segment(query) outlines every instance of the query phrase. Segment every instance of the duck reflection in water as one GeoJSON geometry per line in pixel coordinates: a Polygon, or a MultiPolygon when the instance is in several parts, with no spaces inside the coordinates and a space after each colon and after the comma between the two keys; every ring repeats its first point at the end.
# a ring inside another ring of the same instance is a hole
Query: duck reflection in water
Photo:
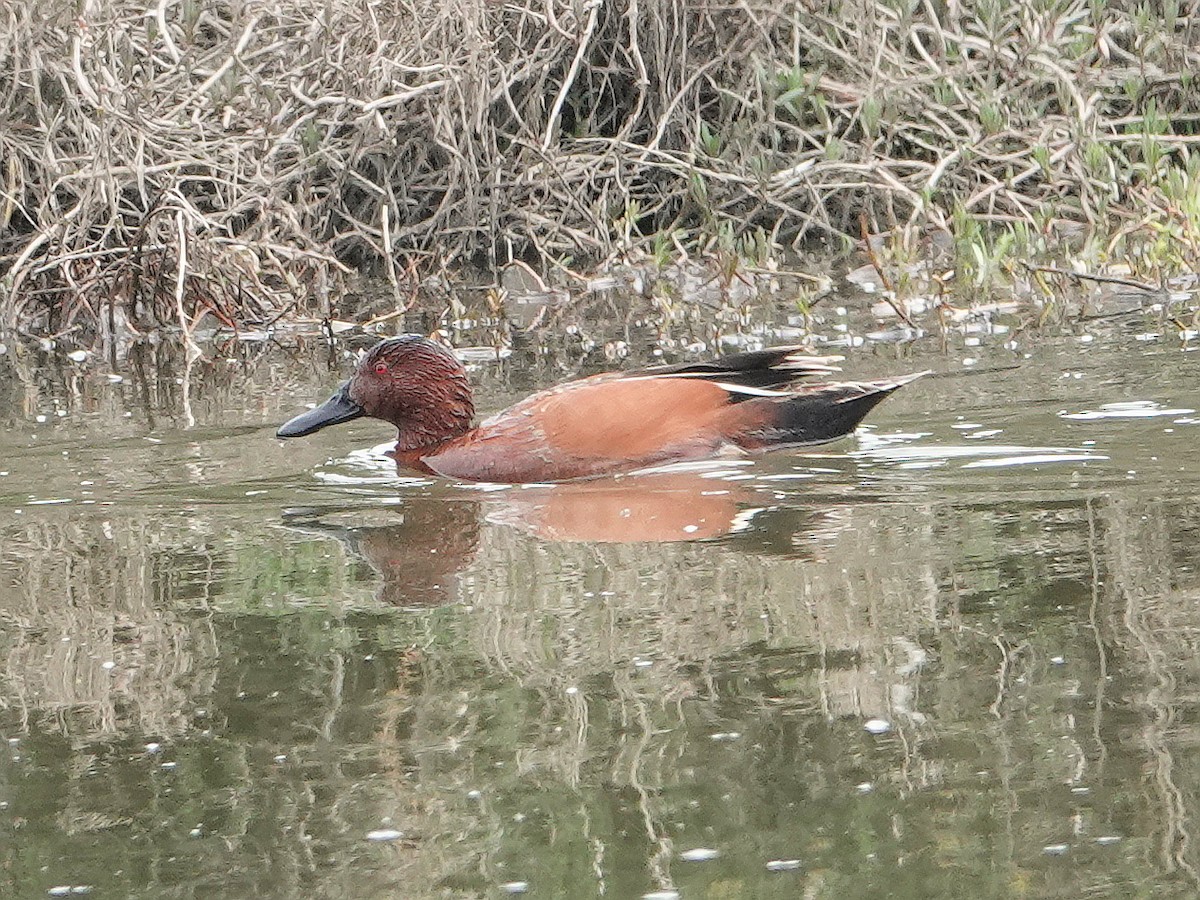
{"type": "Polygon", "coordinates": [[[734,543],[743,552],[807,557],[809,539],[831,527],[832,504],[788,508],[772,516],[771,494],[741,481],[726,481],[689,472],[648,474],[621,478],[480,492],[458,488],[415,491],[405,496],[400,507],[355,508],[338,515],[325,510],[296,510],[286,514],[286,525],[298,531],[336,538],[381,576],[380,601],[406,607],[441,605],[457,601],[456,576],[473,563],[482,536],[489,527],[516,531],[541,541],[604,544],[635,544],[719,541],[734,543]],[[342,514],[360,520],[385,515],[392,523],[381,525],[337,525],[342,514]],[[764,528],[760,523],[770,516],[772,527],[764,528]]]}

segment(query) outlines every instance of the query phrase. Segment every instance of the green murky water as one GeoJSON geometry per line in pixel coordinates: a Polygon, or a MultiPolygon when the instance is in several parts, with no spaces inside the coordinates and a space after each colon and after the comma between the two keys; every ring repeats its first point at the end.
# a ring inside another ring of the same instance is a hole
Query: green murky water
{"type": "MultiPolygon", "coordinates": [[[[901,346],[867,340],[845,363],[854,377],[936,370],[877,410],[860,436],[822,450],[578,486],[492,490],[400,477],[369,448],[388,439],[387,427],[366,421],[282,445],[271,428],[334,384],[344,364],[317,345],[211,344],[186,379],[176,355],[148,347],[112,363],[9,349],[0,359],[0,756],[0,896],[304,898],[532,896],[734,898],[1194,896],[1200,864],[1200,500],[1200,356],[1170,337],[1151,338],[1142,319],[1011,344],[1012,334],[935,335],[901,346]]],[[[504,361],[475,364],[485,411],[563,377],[595,370],[599,354],[522,348],[504,361]]],[[[636,358],[653,345],[638,329],[621,335],[636,358]]]]}

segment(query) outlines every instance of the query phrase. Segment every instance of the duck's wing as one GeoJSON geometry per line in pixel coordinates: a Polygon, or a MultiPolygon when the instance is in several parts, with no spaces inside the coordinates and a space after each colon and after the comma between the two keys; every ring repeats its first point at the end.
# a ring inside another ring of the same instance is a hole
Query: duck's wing
{"type": "Polygon", "coordinates": [[[799,346],[784,346],[764,350],[733,354],[710,361],[662,366],[624,373],[623,378],[667,377],[699,379],[749,388],[771,388],[789,384],[810,377],[831,375],[839,371],[836,364],[844,359],[840,356],[810,356],[799,346]]]}

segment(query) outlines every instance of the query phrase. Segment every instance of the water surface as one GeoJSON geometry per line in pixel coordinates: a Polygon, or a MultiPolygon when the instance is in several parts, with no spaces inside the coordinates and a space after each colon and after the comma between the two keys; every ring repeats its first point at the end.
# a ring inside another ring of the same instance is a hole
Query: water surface
{"type": "MultiPolygon", "coordinates": [[[[1149,337],[1142,321],[1030,337],[933,335],[899,345],[883,332],[848,354],[847,374],[866,378],[933,369],[878,409],[857,437],[819,449],[573,486],[487,489],[399,475],[377,451],[389,429],[364,420],[283,445],[272,428],[344,378],[348,357],[315,341],[212,344],[189,373],[165,345],[77,363],[57,351],[0,355],[0,737],[0,896],[29,897],[87,889],[97,897],[679,897],[993,897],[1194,896],[1198,884],[1200,557],[1200,356],[1170,337],[1149,337]]],[[[503,361],[472,357],[482,411],[492,411],[537,387],[612,364],[596,353],[543,352],[527,343],[503,361]]],[[[686,345],[621,334],[633,358],[686,345]]],[[[747,338],[780,343],[783,328],[747,338]]]]}

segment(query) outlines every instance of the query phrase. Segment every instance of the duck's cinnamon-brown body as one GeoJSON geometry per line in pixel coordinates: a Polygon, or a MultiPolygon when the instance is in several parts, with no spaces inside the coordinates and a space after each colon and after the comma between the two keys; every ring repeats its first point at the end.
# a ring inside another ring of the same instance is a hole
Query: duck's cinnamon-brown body
{"type": "Polygon", "coordinates": [[[449,350],[415,335],[384,340],[365,355],[352,378],[327,403],[284,424],[277,434],[291,438],[366,414],[392,423],[400,430],[394,457],[408,468],[464,480],[515,483],[558,481],[615,474],[670,462],[711,457],[728,450],[751,451],[780,446],[822,443],[849,434],[876,403],[917,375],[882,381],[803,383],[802,379],[834,373],[833,358],[804,357],[794,346],[734,355],[716,361],[594,376],[539,392],[471,429],[474,410],[465,370],[449,350]]]}

